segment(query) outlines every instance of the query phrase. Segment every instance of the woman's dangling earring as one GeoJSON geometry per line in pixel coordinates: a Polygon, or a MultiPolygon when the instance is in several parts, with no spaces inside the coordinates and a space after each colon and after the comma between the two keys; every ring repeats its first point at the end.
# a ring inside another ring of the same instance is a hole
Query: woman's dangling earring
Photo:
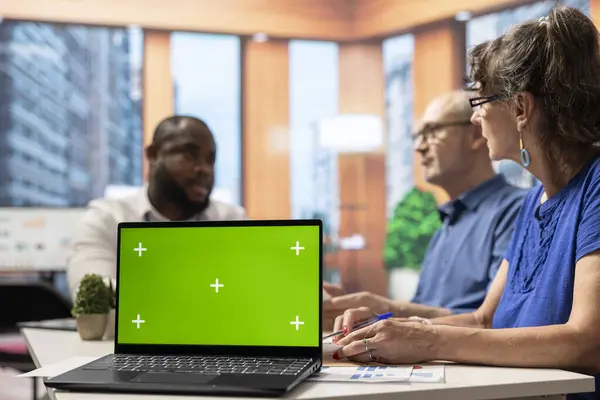
{"type": "Polygon", "coordinates": [[[524,148],[523,141],[523,137],[521,132],[520,137],[520,156],[521,164],[526,168],[530,166],[531,162],[531,158],[529,153],[527,149],[524,148]]]}

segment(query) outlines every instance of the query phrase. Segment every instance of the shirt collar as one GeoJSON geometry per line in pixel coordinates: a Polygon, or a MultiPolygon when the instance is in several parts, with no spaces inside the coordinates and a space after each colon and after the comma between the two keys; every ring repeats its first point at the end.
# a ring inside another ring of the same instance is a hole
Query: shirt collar
{"type": "Polygon", "coordinates": [[[440,218],[444,221],[449,218],[451,223],[455,222],[461,212],[465,209],[472,211],[476,210],[479,205],[487,198],[501,187],[505,185],[506,181],[503,176],[498,174],[492,178],[473,188],[462,194],[455,199],[441,205],[438,209],[440,214],[440,218]]]}
{"type": "MultiPolygon", "coordinates": [[[[148,195],[148,185],[146,184],[143,189],[139,191],[138,198],[138,205],[139,217],[141,221],[158,221],[162,222],[169,221],[169,219],[162,215],[150,202],[148,195]]],[[[209,205],[205,211],[199,214],[196,214],[187,220],[209,220],[214,213],[212,202],[210,202],[209,205]]]]}

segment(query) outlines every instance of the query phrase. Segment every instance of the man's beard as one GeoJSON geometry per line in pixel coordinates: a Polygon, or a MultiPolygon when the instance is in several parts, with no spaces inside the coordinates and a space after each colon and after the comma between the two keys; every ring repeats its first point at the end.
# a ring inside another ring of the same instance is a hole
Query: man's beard
{"type": "Polygon", "coordinates": [[[162,165],[157,166],[154,175],[155,182],[157,186],[159,196],[169,203],[178,206],[187,214],[200,214],[209,206],[209,200],[212,189],[208,193],[206,197],[203,201],[191,201],[188,197],[184,189],[173,177],[163,163],[162,165]]]}

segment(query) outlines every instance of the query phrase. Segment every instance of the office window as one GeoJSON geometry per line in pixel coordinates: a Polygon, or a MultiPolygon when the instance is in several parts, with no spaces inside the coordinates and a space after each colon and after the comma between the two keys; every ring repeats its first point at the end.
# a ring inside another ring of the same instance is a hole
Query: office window
{"type": "Polygon", "coordinates": [[[215,185],[212,197],[236,204],[241,204],[241,161],[241,48],[240,39],[236,36],[175,32],[171,35],[171,64],[174,83],[175,114],[196,116],[207,123],[213,133],[217,146],[217,155],[215,171],[215,185]]]}
{"type": "Polygon", "coordinates": [[[336,116],[338,112],[338,83],[339,79],[338,64],[338,47],[336,43],[327,42],[292,40],[289,45],[290,81],[290,186],[292,218],[322,218],[329,234],[337,234],[339,226],[339,205],[337,163],[337,155],[333,149],[320,148],[318,137],[318,122],[324,119],[336,116]]]}
{"type": "Polygon", "coordinates": [[[142,31],[134,29],[96,27],[3,20],[0,24],[0,206],[45,206],[68,207],[82,206],[94,198],[103,196],[106,185],[142,185],[141,76],[143,40],[142,31]]]}
{"type": "MultiPolygon", "coordinates": [[[[548,15],[551,10],[556,4],[556,0],[546,0],[494,13],[481,16],[474,18],[467,22],[466,31],[466,40],[468,49],[483,41],[492,40],[505,33],[512,26],[533,19],[539,19],[540,17],[548,15]]],[[[566,6],[577,8],[588,16],[590,15],[590,0],[561,0],[560,3],[566,6]]]]}
{"type": "Polygon", "coordinates": [[[392,216],[397,205],[414,186],[413,155],[411,134],[413,130],[413,79],[412,75],[414,48],[414,36],[409,34],[383,40],[383,53],[384,71],[386,83],[385,92],[386,101],[387,139],[386,153],[387,207],[388,218],[392,216]]]}
{"type": "MultiPolygon", "coordinates": [[[[467,22],[466,31],[466,37],[467,49],[470,49],[481,42],[494,39],[507,32],[511,26],[530,20],[539,18],[548,15],[551,10],[555,5],[555,0],[549,0],[545,1],[539,1],[532,4],[522,6],[474,18],[467,22]]],[[[506,177],[508,181],[516,185],[527,188],[531,187],[539,183],[529,172],[522,168],[519,164],[512,161],[501,161],[494,163],[495,169],[506,177]]],[[[590,15],[590,0],[562,0],[560,3],[570,7],[577,8],[588,16],[590,15]]]]}

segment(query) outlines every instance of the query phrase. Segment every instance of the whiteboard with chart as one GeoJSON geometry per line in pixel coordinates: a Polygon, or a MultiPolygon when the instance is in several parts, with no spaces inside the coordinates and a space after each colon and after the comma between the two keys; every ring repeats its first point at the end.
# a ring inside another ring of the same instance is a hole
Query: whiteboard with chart
{"type": "Polygon", "coordinates": [[[0,270],[65,270],[69,246],[76,226],[81,219],[85,210],[84,208],[25,208],[12,207],[8,208],[0,208],[0,270]]]}

